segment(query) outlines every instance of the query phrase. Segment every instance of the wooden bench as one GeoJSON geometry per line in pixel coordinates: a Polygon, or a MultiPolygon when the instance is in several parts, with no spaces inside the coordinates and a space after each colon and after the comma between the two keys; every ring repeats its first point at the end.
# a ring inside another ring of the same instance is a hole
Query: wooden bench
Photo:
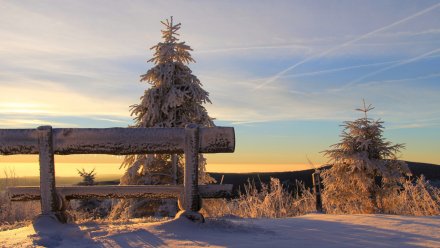
{"type": "Polygon", "coordinates": [[[166,198],[173,197],[178,198],[180,211],[177,216],[184,216],[194,221],[203,222],[203,217],[199,212],[201,205],[201,198],[224,197],[232,191],[232,185],[198,185],[198,175],[199,153],[230,153],[235,151],[235,136],[233,127],[223,127],[201,128],[191,123],[184,128],[53,128],[49,126],[42,126],[35,129],[0,129],[0,155],[29,154],[39,154],[40,172],[40,187],[13,187],[7,188],[11,201],[40,200],[42,214],[37,218],[50,217],[65,223],[64,206],[63,202],[72,199],[97,198],[128,198],[151,197],[166,198]],[[184,185],[96,186],[84,186],[56,187],[55,176],[54,155],[85,154],[109,154],[116,155],[139,154],[185,154],[184,185]]]}

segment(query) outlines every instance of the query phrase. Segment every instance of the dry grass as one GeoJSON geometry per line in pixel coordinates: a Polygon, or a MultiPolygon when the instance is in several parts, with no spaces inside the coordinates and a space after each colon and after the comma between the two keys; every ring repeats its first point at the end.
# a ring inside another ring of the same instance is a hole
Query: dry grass
{"type": "MultiPolygon", "coordinates": [[[[278,179],[272,178],[270,184],[263,184],[261,190],[258,190],[254,183],[249,182],[244,191],[237,199],[225,200],[227,199],[214,199],[204,200],[203,208],[201,212],[208,217],[236,216],[246,218],[279,218],[303,215],[315,211],[315,195],[307,189],[301,183],[297,183],[297,193],[293,195],[286,191],[278,179]]],[[[380,208],[374,213],[381,213],[401,215],[427,216],[440,215],[440,189],[433,186],[428,182],[422,177],[414,181],[408,180],[403,181],[400,189],[384,195],[378,198],[380,208]]],[[[359,209],[356,204],[351,204],[344,199],[340,199],[344,204],[344,212],[338,211],[338,208],[328,205],[328,199],[323,198],[323,208],[326,213],[337,214],[347,214],[346,210],[349,209],[351,213],[355,213],[360,214],[365,213],[363,209],[359,209]]]]}
{"type": "MultiPolygon", "coordinates": [[[[293,194],[284,189],[282,184],[277,178],[271,178],[270,184],[262,184],[261,190],[258,190],[254,182],[249,182],[242,193],[235,199],[212,199],[204,200],[203,208],[200,212],[207,217],[235,216],[246,218],[281,218],[302,215],[315,211],[315,195],[301,183],[297,182],[295,194],[293,194]]],[[[380,213],[403,215],[412,215],[419,216],[440,215],[440,189],[433,186],[426,181],[423,176],[415,181],[406,180],[402,183],[401,188],[383,196],[380,199],[380,213]]],[[[20,202],[10,202],[5,192],[5,188],[9,186],[13,186],[21,184],[20,179],[12,172],[5,172],[5,178],[0,186],[0,230],[15,228],[26,225],[40,213],[40,205],[38,201],[20,202]]],[[[97,218],[92,214],[70,209],[68,213],[73,221],[79,222],[96,221],[113,223],[120,222],[131,222],[130,218],[122,216],[116,220],[105,218],[97,218]]],[[[326,205],[326,198],[323,199],[324,209],[327,213],[333,213],[338,214],[337,210],[332,212],[330,206],[326,205]]],[[[355,205],[351,205],[352,212],[363,213],[355,205]]],[[[142,221],[151,221],[149,218],[142,221]]]]}
{"type": "Polygon", "coordinates": [[[262,189],[258,191],[254,182],[248,182],[243,193],[236,199],[226,200],[227,199],[205,200],[204,202],[202,212],[206,217],[236,216],[247,218],[280,218],[300,215],[315,211],[315,196],[300,183],[297,183],[297,194],[294,196],[285,190],[279,180],[280,179],[272,178],[269,184],[262,184],[262,189]]]}
{"type": "MultiPolygon", "coordinates": [[[[402,215],[425,216],[440,215],[440,189],[430,184],[423,176],[415,180],[403,179],[399,187],[392,189],[384,190],[375,196],[378,204],[378,209],[371,208],[367,209],[361,207],[366,205],[372,200],[369,198],[354,197],[340,198],[329,198],[328,194],[323,193],[323,201],[325,212],[331,214],[357,214],[380,213],[402,215]],[[350,201],[347,199],[354,199],[357,201],[350,201]]],[[[353,190],[352,194],[356,194],[357,192],[353,190]]]]}
{"type": "Polygon", "coordinates": [[[403,188],[382,198],[382,208],[385,213],[392,214],[404,215],[425,216],[440,215],[440,189],[433,186],[427,181],[425,179],[423,175],[415,181],[405,180],[402,185],[403,188]]]}
{"type": "Polygon", "coordinates": [[[26,225],[40,213],[40,205],[38,201],[16,202],[11,202],[5,191],[7,187],[17,186],[21,184],[22,179],[16,176],[15,171],[11,170],[4,170],[4,177],[0,186],[0,230],[15,228],[21,226],[26,225]]]}

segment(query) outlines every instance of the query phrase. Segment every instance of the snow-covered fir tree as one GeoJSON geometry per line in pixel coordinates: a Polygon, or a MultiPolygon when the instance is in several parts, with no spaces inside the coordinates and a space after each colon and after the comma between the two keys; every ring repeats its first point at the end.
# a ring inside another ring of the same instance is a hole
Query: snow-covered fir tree
{"type": "MultiPolygon", "coordinates": [[[[195,123],[202,127],[214,127],[213,119],[208,114],[203,104],[210,103],[208,92],[203,89],[200,80],[194,75],[188,66],[189,62],[195,62],[190,53],[192,49],[184,42],[179,42],[178,35],[181,24],[174,24],[172,19],[160,22],[166,27],[162,31],[163,42],[159,43],[151,48],[154,52],[154,57],[147,61],[155,65],[141,76],[141,81],[151,84],[150,88],[145,91],[140,103],[131,106],[131,114],[134,118],[135,124],[131,127],[184,127],[188,124],[195,123]]],[[[120,181],[123,185],[144,184],[175,184],[183,182],[183,174],[184,160],[183,155],[171,154],[142,154],[126,156],[121,166],[127,169],[120,181]]],[[[205,171],[206,160],[200,153],[199,164],[199,183],[209,183],[215,181],[205,171]]]]}
{"type": "MultiPolygon", "coordinates": [[[[110,199],[101,200],[103,199],[95,199],[91,198],[93,199],[88,199],[74,200],[71,202],[71,206],[74,210],[83,212],[84,217],[103,218],[107,216],[110,210],[110,199]]],[[[83,168],[81,171],[77,169],[78,173],[82,178],[82,181],[78,183],[78,185],[85,186],[95,186],[95,180],[96,174],[95,169],[88,172],[83,168]]]]}
{"type": "Polygon", "coordinates": [[[85,171],[85,170],[83,167],[82,170],[78,170],[77,168],[78,175],[79,174],[82,178],[84,180],[77,184],[79,185],[88,186],[93,186],[95,183],[95,178],[96,176],[95,169],[94,169],[89,172],[85,171]]]}
{"type": "Polygon", "coordinates": [[[341,135],[341,142],[330,146],[332,148],[323,152],[330,160],[332,167],[322,173],[324,188],[323,194],[324,202],[327,211],[333,213],[372,213],[381,211],[381,196],[399,188],[399,182],[403,179],[404,175],[410,175],[410,172],[405,162],[397,159],[397,155],[404,146],[403,144],[393,144],[385,139],[382,134],[384,129],[382,120],[374,120],[368,117],[368,112],[375,108],[370,105],[367,107],[364,100],[363,108],[355,109],[364,113],[363,117],[353,121],[347,121],[342,125],[344,129],[341,135]]]}

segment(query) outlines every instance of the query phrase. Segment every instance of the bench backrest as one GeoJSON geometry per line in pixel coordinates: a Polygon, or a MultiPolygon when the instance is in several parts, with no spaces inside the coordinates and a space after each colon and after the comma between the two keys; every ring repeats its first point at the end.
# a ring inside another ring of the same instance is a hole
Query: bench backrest
{"type": "MultiPolygon", "coordinates": [[[[185,153],[185,165],[183,195],[181,206],[183,211],[193,211],[198,212],[200,208],[200,194],[198,188],[198,153],[221,153],[234,152],[235,146],[235,136],[233,127],[223,127],[201,128],[191,123],[184,128],[60,128],[54,129],[50,126],[42,126],[35,129],[0,129],[0,155],[29,154],[39,154],[40,170],[40,198],[43,215],[59,214],[61,207],[55,185],[55,178],[54,155],[85,154],[110,154],[115,155],[138,154],[154,154],[163,153],[170,154],[185,153]]],[[[159,190],[158,194],[163,193],[159,190]]]]}

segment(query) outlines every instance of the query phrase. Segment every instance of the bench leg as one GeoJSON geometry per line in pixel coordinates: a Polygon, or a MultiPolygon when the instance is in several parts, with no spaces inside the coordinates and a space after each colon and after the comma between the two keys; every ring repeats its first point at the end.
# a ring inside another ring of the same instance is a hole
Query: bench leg
{"type": "Polygon", "coordinates": [[[198,173],[199,153],[198,155],[199,147],[199,131],[198,126],[194,124],[186,125],[185,134],[185,158],[184,181],[184,188],[183,197],[180,197],[179,201],[179,205],[180,211],[176,216],[177,219],[183,216],[195,222],[204,222],[204,217],[198,212],[201,208],[201,198],[199,193],[198,184],[198,173]]]}
{"type": "Polygon", "coordinates": [[[49,218],[56,218],[58,221],[63,222],[67,221],[61,209],[61,204],[56,193],[55,182],[54,154],[53,152],[52,126],[42,126],[38,128],[38,140],[39,152],[40,174],[41,208],[42,214],[38,218],[44,218],[50,216],[49,218]]]}

